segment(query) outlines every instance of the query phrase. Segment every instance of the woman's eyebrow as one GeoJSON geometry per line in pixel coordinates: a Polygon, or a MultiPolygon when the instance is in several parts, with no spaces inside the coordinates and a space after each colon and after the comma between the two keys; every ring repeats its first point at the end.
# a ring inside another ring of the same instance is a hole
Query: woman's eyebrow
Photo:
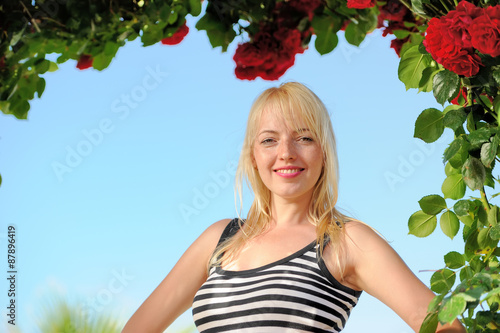
{"type": "MultiPolygon", "coordinates": [[[[266,134],[279,134],[279,132],[275,130],[267,129],[265,129],[261,131],[260,130],[259,135],[266,134]]],[[[296,130],[293,132],[296,133],[310,132],[310,129],[308,128],[300,128],[296,130]]]]}

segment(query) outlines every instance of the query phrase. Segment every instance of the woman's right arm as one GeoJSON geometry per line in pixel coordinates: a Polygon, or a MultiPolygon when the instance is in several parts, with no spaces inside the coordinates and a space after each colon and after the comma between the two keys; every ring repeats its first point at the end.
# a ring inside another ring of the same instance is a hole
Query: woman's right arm
{"type": "Polygon", "coordinates": [[[213,224],[203,232],[193,244],[189,247],[166,277],[138,309],[129,320],[123,329],[121,333],[159,333],[164,331],[174,320],[191,307],[194,296],[200,287],[207,279],[207,263],[216,246],[219,239],[224,229],[230,220],[226,219],[217,222],[213,224]]]}

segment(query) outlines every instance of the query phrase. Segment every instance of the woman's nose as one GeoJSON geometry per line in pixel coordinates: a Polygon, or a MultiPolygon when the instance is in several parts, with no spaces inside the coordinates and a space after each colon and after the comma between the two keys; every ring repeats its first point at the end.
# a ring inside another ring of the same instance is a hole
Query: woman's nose
{"type": "Polygon", "coordinates": [[[291,140],[283,140],[280,144],[279,154],[279,158],[286,161],[288,160],[292,160],[296,158],[296,152],[294,144],[291,140]]]}

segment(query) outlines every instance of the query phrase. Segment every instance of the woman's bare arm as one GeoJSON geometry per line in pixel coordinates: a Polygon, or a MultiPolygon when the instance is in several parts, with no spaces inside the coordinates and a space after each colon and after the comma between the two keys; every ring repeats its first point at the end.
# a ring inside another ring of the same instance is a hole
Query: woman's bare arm
{"type": "MultiPolygon", "coordinates": [[[[353,272],[349,278],[349,282],[360,289],[364,290],[384,303],[397,313],[414,331],[418,332],[427,312],[428,305],[435,294],[425,286],[412,272],[390,245],[373,230],[364,224],[357,222],[350,223],[346,224],[346,241],[348,257],[348,262],[351,266],[353,272]]],[[[445,333],[461,333],[466,331],[457,319],[451,325],[439,326],[437,332],[445,333]]]]}
{"type": "Polygon", "coordinates": [[[221,235],[224,229],[230,220],[227,219],[216,222],[204,231],[202,235],[189,247],[166,277],[138,309],[129,320],[123,329],[121,333],[157,333],[162,332],[179,316],[187,310],[191,306],[195,294],[200,287],[207,279],[207,264],[210,256],[214,250],[221,235]]]}

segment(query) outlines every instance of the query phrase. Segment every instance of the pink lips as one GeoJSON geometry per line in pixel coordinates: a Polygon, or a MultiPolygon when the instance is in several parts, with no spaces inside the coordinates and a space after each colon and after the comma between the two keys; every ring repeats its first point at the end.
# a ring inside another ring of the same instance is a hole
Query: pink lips
{"type": "Polygon", "coordinates": [[[291,166],[289,167],[285,167],[274,170],[275,173],[282,177],[287,178],[292,178],[297,176],[305,169],[298,167],[291,166]]]}

